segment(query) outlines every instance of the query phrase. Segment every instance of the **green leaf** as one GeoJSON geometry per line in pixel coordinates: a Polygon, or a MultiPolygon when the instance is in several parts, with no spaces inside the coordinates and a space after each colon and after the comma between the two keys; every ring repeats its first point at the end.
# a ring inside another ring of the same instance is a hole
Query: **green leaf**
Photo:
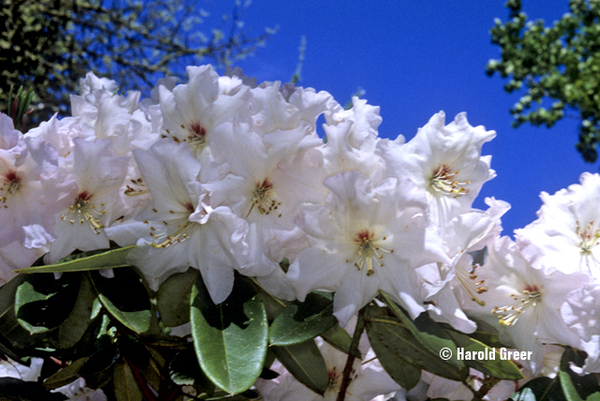
{"type": "Polygon", "coordinates": [[[30,333],[21,326],[18,321],[15,314],[15,295],[18,287],[24,279],[24,275],[18,275],[0,288],[0,351],[14,360],[17,361],[21,359],[16,348],[24,348],[28,345],[33,345],[30,333]],[[23,344],[24,339],[27,343],[23,344]]]}
{"type": "Polygon", "coordinates": [[[214,304],[199,275],[192,290],[191,303],[191,327],[195,350],[201,367],[209,379],[218,386],[231,394],[239,393],[248,389],[260,375],[266,355],[268,335],[268,324],[265,309],[259,297],[250,285],[239,279],[235,281],[231,295],[222,303],[218,305],[214,304]]]}
{"type": "Polygon", "coordinates": [[[388,345],[380,341],[375,335],[369,336],[370,345],[377,356],[381,364],[386,371],[395,382],[401,385],[404,389],[409,390],[416,386],[419,382],[421,377],[421,370],[412,364],[401,356],[394,352],[390,352],[388,345]]]}
{"type": "Polygon", "coordinates": [[[88,358],[84,357],[79,359],[72,362],[64,368],[47,378],[44,382],[44,387],[51,390],[59,388],[71,383],[76,380],[80,376],[79,371],[84,364],[88,358]]]}
{"type": "Polygon", "coordinates": [[[558,381],[558,375],[556,378],[552,379],[545,377],[536,378],[528,382],[520,389],[511,396],[509,400],[518,401],[567,401],[563,394],[561,387],[558,381]]]}
{"type": "Polygon", "coordinates": [[[96,270],[129,266],[126,261],[126,257],[130,250],[137,246],[133,245],[127,247],[110,250],[99,253],[91,252],[87,253],[85,252],[72,255],[53,264],[40,266],[36,266],[23,269],[15,270],[19,273],[38,273],[61,272],[70,272],[96,270]]]}
{"type": "Polygon", "coordinates": [[[536,397],[532,389],[530,388],[525,387],[516,392],[511,396],[510,400],[517,401],[536,401],[536,397]]]}
{"type": "Polygon", "coordinates": [[[330,329],[334,326],[338,324],[338,320],[333,314],[333,302],[326,298],[316,294],[310,293],[306,298],[305,302],[295,301],[286,307],[276,319],[272,323],[270,329],[270,344],[279,346],[297,344],[306,341],[315,337],[330,329]]]}
{"type": "Polygon", "coordinates": [[[63,274],[57,281],[52,274],[41,274],[26,277],[18,287],[15,296],[15,313],[21,325],[31,333],[41,333],[55,328],[62,324],[68,317],[73,309],[78,295],[81,278],[81,274],[63,274]]]}
{"type": "Polygon", "coordinates": [[[561,387],[567,401],[583,401],[574,386],[568,373],[563,371],[559,371],[559,378],[561,385],[561,387]]]}
{"type": "Polygon", "coordinates": [[[447,332],[430,319],[426,313],[421,314],[414,322],[403,312],[399,306],[384,293],[380,292],[383,299],[386,304],[390,309],[394,316],[398,319],[400,323],[408,329],[412,335],[432,353],[439,357],[440,353],[443,349],[449,349],[451,352],[451,357],[446,361],[462,369],[466,366],[465,363],[457,358],[457,349],[456,345],[447,332]]]}
{"type": "Polygon", "coordinates": [[[0,380],[0,400],[5,401],[35,401],[44,400],[51,401],[66,400],[67,398],[63,395],[59,393],[52,393],[41,385],[37,383],[24,381],[15,378],[3,377],[0,380]]]}
{"type": "Polygon", "coordinates": [[[318,394],[323,395],[328,385],[328,376],[325,362],[314,340],[310,340],[303,343],[287,346],[276,346],[270,347],[270,349],[287,370],[299,381],[318,394]]]}
{"type": "Polygon", "coordinates": [[[114,389],[114,393],[118,401],[142,401],[143,397],[143,394],[135,380],[132,370],[127,363],[120,362],[115,365],[113,379],[114,389]]]}
{"type": "Polygon", "coordinates": [[[109,313],[125,326],[130,329],[138,333],[146,332],[149,329],[152,318],[150,299],[145,287],[141,282],[139,277],[132,268],[127,269],[118,269],[114,270],[114,277],[110,278],[103,277],[99,273],[94,271],[89,273],[101,303],[107,309],[109,313]]]}
{"type": "Polygon", "coordinates": [[[214,386],[206,376],[200,367],[197,359],[193,351],[188,350],[177,353],[169,365],[169,376],[175,384],[183,386],[194,386],[199,387],[208,391],[214,391],[214,386]]]}
{"type": "Polygon", "coordinates": [[[81,339],[92,321],[91,315],[94,302],[97,298],[91,282],[88,276],[84,274],[81,277],[81,282],[79,288],[79,292],[73,308],[69,316],[57,329],[52,332],[51,344],[58,349],[67,349],[76,345],[81,339]]]}
{"type": "Polygon", "coordinates": [[[571,370],[570,366],[571,362],[580,367],[584,365],[585,361],[584,357],[572,348],[567,348],[563,353],[560,364],[559,379],[561,387],[565,396],[568,401],[581,401],[600,391],[600,387],[598,383],[598,377],[594,374],[590,374],[582,376],[575,373],[571,370]]]}
{"type": "MultiPolygon", "coordinates": [[[[349,354],[351,351],[351,345],[352,339],[346,330],[337,324],[327,331],[321,334],[321,337],[330,345],[342,352],[349,354]]],[[[358,353],[353,355],[357,358],[361,360],[362,356],[359,351],[358,353]]]]}
{"type": "Polygon", "coordinates": [[[524,377],[518,367],[511,360],[503,360],[498,352],[493,348],[489,347],[481,342],[471,338],[464,334],[451,330],[447,330],[454,342],[466,352],[477,353],[481,352],[485,355],[490,356],[489,360],[485,359],[463,360],[466,365],[495,378],[503,380],[520,380],[524,377]]]}
{"type": "Polygon", "coordinates": [[[477,322],[477,330],[474,332],[469,334],[470,337],[483,343],[491,347],[498,348],[503,348],[501,347],[509,348],[499,340],[499,336],[496,330],[492,327],[485,323],[481,322],[477,322]]]}
{"type": "Polygon", "coordinates": [[[168,327],[173,327],[182,325],[188,323],[190,319],[190,294],[194,283],[199,273],[197,269],[190,268],[187,272],[180,274],[173,275],[163,282],[158,290],[157,297],[157,306],[161,321],[168,327]]]}
{"type": "Polygon", "coordinates": [[[108,370],[115,364],[120,357],[119,349],[116,344],[111,344],[108,346],[100,349],[89,356],[85,361],[79,370],[80,375],[86,377],[97,374],[108,370]]]}
{"type": "MultiPolygon", "coordinates": [[[[385,309],[375,306],[370,306],[366,308],[364,319],[366,331],[369,338],[376,342],[381,343],[380,352],[382,352],[383,347],[397,358],[404,359],[413,365],[419,368],[452,380],[462,381],[468,377],[468,368],[465,367],[461,368],[451,363],[440,358],[439,352],[434,352],[417,337],[413,333],[404,323],[398,319],[393,317],[385,316],[385,309]]],[[[434,341],[431,335],[428,335],[427,340],[430,343],[434,341]]],[[[453,352],[453,356],[457,355],[453,352]]]]}
{"type": "Polygon", "coordinates": [[[586,401],[600,401],[600,392],[595,392],[586,398],[586,401]]]}

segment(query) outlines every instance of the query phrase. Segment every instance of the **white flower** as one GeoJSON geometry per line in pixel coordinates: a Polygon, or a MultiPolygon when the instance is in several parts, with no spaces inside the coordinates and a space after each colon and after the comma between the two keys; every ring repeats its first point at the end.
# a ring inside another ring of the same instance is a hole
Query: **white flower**
{"type": "Polygon", "coordinates": [[[50,252],[45,258],[47,263],[53,263],[66,256],[76,249],[87,251],[109,247],[109,240],[103,228],[108,226],[122,213],[122,206],[118,192],[125,176],[127,170],[128,158],[114,156],[110,149],[111,143],[108,139],[91,142],[76,137],[74,144],[72,172],[77,184],[77,190],[69,199],[70,205],[61,212],[56,215],[55,233],[57,238],[52,244],[50,252]]]}
{"type": "Polygon", "coordinates": [[[453,122],[445,126],[445,114],[441,112],[432,117],[426,126],[420,129],[414,138],[404,145],[386,141],[378,147],[379,153],[387,163],[387,176],[406,176],[415,182],[420,190],[427,194],[429,215],[435,224],[442,225],[458,214],[469,211],[483,184],[495,176],[495,172],[490,169],[491,156],[481,156],[481,146],[495,137],[495,131],[486,131],[483,126],[473,127],[468,123],[465,113],[458,114],[453,122]]]}
{"type": "Polygon", "coordinates": [[[472,303],[462,306],[469,309],[472,314],[491,323],[497,322],[496,327],[500,330],[501,340],[508,344],[514,344],[519,351],[533,351],[531,360],[525,361],[534,373],[538,373],[542,367],[542,360],[544,353],[543,344],[559,344],[578,347],[582,344],[579,337],[570,330],[561,316],[561,306],[570,293],[591,279],[582,273],[574,273],[568,276],[559,271],[547,272],[532,267],[522,256],[514,243],[507,237],[503,237],[490,247],[486,263],[478,272],[480,277],[486,280],[488,291],[480,295],[486,306],[476,306],[472,303]]]}
{"type": "Polygon", "coordinates": [[[80,377],[78,379],[71,383],[62,387],[52,390],[52,392],[61,393],[68,397],[68,400],[75,401],[106,401],[107,397],[101,389],[94,390],[86,387],[86,383],[84,378],[80,377]]]}
{"type": "Polygon", "coordinates": [[[9,116],[3,113],[0,113],[0,149],[4,149],[7,150],[13,147],[17,144],[19,138],[23,136],[21,132],[15,129],[13,121],[9,116]]]}
{"type": "Polygon", "coordinates": [[[14,241],[19,241],[28,248],[37,248],[45,245],[52,240],[52,232],[54,224],[54,214],[68,206],[68,196],[73,190],[72,180],[58,169],[58,163],[56,151],[51,145],[40,138],[33,138],[25,137],[20,139],[17,145],[9,150],[0,149],[0,247],[6,246],[14,241]]]}
{"type": "Polygon", "coordinates": [[[10,377],[19,379],[25,381],[30,381],[34,382],[37,381],[41,373],[43,362],[43,358],[30,358],[30,366],[26,366],[9,359],[0,361],[0,377],[10,377]]]}
{"type": "Polygon", "coordinates": [[[576,333],[582,340],[587,342],[591,341],[594,335],[600,336],[600,287],[599,283],[587,284],[582,284],[580,287],[575,289],[568,294],[565,301],[561,307],[561,316],[572,331],[576,333]]]}
{"type": "MultiPolygon", "coordinates": [[[[190,266],[199,269],[209,292],[214,302],[219,303],[225,300],[231,291],[233,284],[233,270],[242,267],[247,256],[247,245],[243,240],[248,229],[245,221],[233,215],[228,207],[212,208],[202,186],[196,180],[200,170],[200,165],[187,145],[183,144],[178,145],[169,140],[161,140],[151,147],[149,151],[133,151],[145,182],[153,196],[153,206],[142,215],[144,219],[142,238],[137,241],[138,246],[129,253],[128,260],[142,271],[152,289],[157,290],[160,284],[172,274],[184,271],[190,266]]],[[[134,240],[141,226],[131,223],[114,230],[111,235],[119,236],[124,231],[131,230],[134,240]]]]}
{"type": "Polygon", "coordinates": [[[30,267],[43,253],[46,249],[42,247],[38,248],[27,248],[18,241],[13,242],[0,248],[0,286],[5,284],[15,277],[18,273],[14,273],[14,270],[30,267]],[[42,250],[42,254],[38,253],[42,250]]]}
{"type": "Polygon", "coordinates": [[[377,129],[382,120],[379,114],[379,108],[369,105],[363,100],[353,97],[353,107],[349,110],[343,110],[341,106],[332,100],[330,107],[331,111],[325,112],[327,123],[324,127],[327,143],[318,149],[323,153],[324,167],[328,175],[332,175],[346,171],[358,171],[368,177],[374,182],[378,182],[381,178],[383,170],[383,160],[376,152],[377,144],[381,141],[377,134],[377,129]]]}
{"type": "Polygon", "coordinates": [[[542,192],[541,197],[544,203],[538,214],[540,218],[524,228],[516,231],[517,243],[525,257],[537,268],[541,268],[547,271],[558,270],[567,274],[580,271],[594,277],[596,281],[600,281],[600,209],[597,204],[600,200],[600,174],[583,173],[580,179],[582,184],[575,184],[552,195],[542,192]]]}
{"type": "Polygon", "coordinates": [[[73,141],[76,138],[82,138],[88,140],[93,140],[95,136],[93,128],[82,122],[80,117],[69,117],[58,119],[55,114],[49,121],[43,122],[37,127],[30,130],[26,136],[39,137],[50,143],[57,150],[59,157],[59,163],[63,162],[73,150],[74,146],[73,141]]]}
{"type": "Polygon", "coordinates": [[[277,130],[261,136],[250,130],[250,124],[232,123],[224,123],[213,129],[213,137],[211,145],[215,162],[227,167],[230,174],[221,179],[209,181],[204,187],[211,193],[211,202],[215,205],[224,205],[230,207],[235,214],[249,223],[248,239],[249,251],[248,265],[244,266],[243,274],[262,277],[262,282],[277,296],[288,298],[293,297],[292,292],[284,281],[277,285],[276,281],[285,277],[281,272],[276,272],[279,263],[285,257],[291,257],[287,250],[301,247],[302,237],[290,235],[294,228],[293,220],[305,202],[319,202],[325,199],[328,189],[322,185],[324,174],[319,164],[318,153],[299,152],[298,145],[305,137],[313,137],[307,123],[303,122],[297,129],[277,130]]]}
{"type": "Polygon", "coordinates": [[[177,85],[171,92],[164,86],[159,87],[161,109],[163,114],[163,125],[161,135],[170,138],[178,143],[185,142],[193,150],[196,157],[203,162],[210,159],[210,144],[213,127],[236,118],[244,120],[249,118],[250,111],[248,104],[251,96],[249,87],[242,84],[240,79],[236,79],[238,83],[236,91],[229,88],[227,92],[222,92],[219,83],[219,76],[209,64],[201,67],[188,67],[189,83],[177,85]]]}
{"type": "Polygon", "coordinates": [[[375,296],[380,289],[387,292],[406,307],[415,316],[423,310],[418,288],[418,277],[415,269],[424,264],[437,261],[450,262],[447,257],[435,242],[427,242],[425,235],[425,220],[421,202],[405,197],[404,191],[409,183],[399,183],[394,179],[384,180],[375,187],[367,177],[356,172],[347,172],[326,179],[325,185],[332,191],[324,205],[308,205],[299,216],[297,222],[300,228],[314,238],[310,247],[300,252],[289,268],[288,276],[301,302],[310,291],[319,289],[336,292],[334,300],[334,313],[343,325],[375,296]]]}
{"type": "Polygon", "coordinates": [[[447,223],[440,233],[446,247],[448,256],[452,258],[452,265],[434,264],[429,264],[418,269],[419,274],[423,280],[421,290],[426,300],[427,309],[434,320],[450,323],[453,327],[463,332],[470,333],[476,329],[475,323],[468,319],[460,307],[461,303],[473,301],[482,305],[486,303],[479,299],[479,295],[487,291],[485,280],[478,277],[478,269],[484,261],[475,259],[476,255],[483,256],[486,251],[486,246],[491,245],[501,232],[500,218],[510,207],[508,203],[487,197],[486,202],[490,207],[487,211],[474,210],[457,216],[447,223]]]}

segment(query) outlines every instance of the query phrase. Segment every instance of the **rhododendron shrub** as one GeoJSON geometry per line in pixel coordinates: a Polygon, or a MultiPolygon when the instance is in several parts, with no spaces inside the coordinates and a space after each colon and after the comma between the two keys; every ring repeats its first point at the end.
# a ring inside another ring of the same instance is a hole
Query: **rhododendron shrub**
{"type": "Polygon", "coordinates": [[[0,379],[0,397],[27,399],[169,400],[200,399],[329,400],[373,400],[439,397],[450,399],[508,399],[534,399],[550,392],[578,399],[600,396],[596,375],[600,370],[600,260],[600,175],[584,173],[580,183],[552,195],[542,194],[543,205],[535,222],[516,232],[516,241],[502,235],[501,217],[511,206],[494,198],[485,198],[486,210],[472,208],[482,186],[496,175],[481,147],[496,135],[482,126],[473,127],[463,112],[448,123],[443,111],[433,116],[408,143],[402,135],[392,140],[378,137],[379,109],[356,97],[347,111],[328,93],[277,82],[257,83],[232,72],[221,77],[209,66],[188,67],[189,81],[161,80],[148,100],[137,92],[117,93],[115,82],[89,74],[81,81],[81,94],[72,96],[72,116],[52,119],[25,133],[15,130],[9,117],[0,113],[0,302],[0,351],[18,369],[0,379]]]}

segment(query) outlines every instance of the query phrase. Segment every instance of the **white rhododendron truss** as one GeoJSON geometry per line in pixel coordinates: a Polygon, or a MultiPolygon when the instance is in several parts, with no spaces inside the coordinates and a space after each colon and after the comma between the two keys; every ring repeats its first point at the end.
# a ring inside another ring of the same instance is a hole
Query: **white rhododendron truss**
{"type": "Polygon", "coordinates": [[[150,97],[142,100],[139,92],[119,93],[117,83],[90,73],[81,81],[81,94],[72,96],[72,116],[52,119],[25,133],[15,130],[10,117],[0,113],[0,345],[0,350],[17,366],[43,363],[44,369],[29,380],[25,368],[13,369],[19,377],[0,377],[0,396],[10,398],[37,380],[32,397],[50,399],[63,393],[72,399],[131,399],[142,400],[217,399],[237,394],[238,399],[297,400],[471,399],[507,399],[517,390],[519,398],[560,390],[573,397],[600,396],[596,375],[600,365],[600,175],[584,173],[580,183],[551,195],[543,193],[538,219],[511,237],[502,237],[501,217],[511,206],[492,197],[482,200],[483,210],[472,207],[483,185],[496,175],[481,147],[497,135],[481,126],[472,127],[463,112],[448,123],[443,112],[437,113],[407,142],[401,134],[395,140],[379,138],[380,110],[355,97],[346,110],[328,93],[277,82],[256,83],[234,69],[221,76],[209,65],[188,68],[189,81],[160,80],[150,97]]]}

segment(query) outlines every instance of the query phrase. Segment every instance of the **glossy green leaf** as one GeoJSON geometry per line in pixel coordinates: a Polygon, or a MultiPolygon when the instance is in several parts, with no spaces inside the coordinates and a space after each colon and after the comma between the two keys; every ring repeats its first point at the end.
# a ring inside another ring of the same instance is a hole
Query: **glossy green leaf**
{"type": "Polygon", "coordinates": [[[75,346],[85,333],[91,322],[92,310],[94,302],[97,298],[91,282],[88,276],[84,274],[81,277],[81,281],[78,294],[73,309],[67,319],[53,332],[53,336],[51,344],[58,349],[67,349],[75,346]]]}
{"type": "MultiPolygon", "coordinates": [[[[342,352],[349,354],[351,350],[351,343],[352,339],[346,330],[337,324],[330,329],[320,335],[327,343],[342,352]]],[[[356,358],[361,359],[362,355],[359,353],[354,355],[356,358]]]]}
{"type": "Polygon", "coordinates": [[[584,400],[580,397],[571,380],[568,373],[563,371],[558,372],[559,378],[562,390],[564,394],[567,401],[582,401],[584,400]]]}
{"type": "Polygon", "coordinates": [[[114,393],[118,401],[142,401],[143,397],[143,394],[135,380],[135,378],[131,369],[127,363],[119,362],[115,365],[113,379],[114,389],[114,393]]]}
{"type": "Polygon", "coordinates": [[[462,369],[466,366],[463,361],[457,359],[457,349],[456,345],[445,331],[437,325],[429,324],[431,320],[422,318],[427,314],[423,314],[413,322],[400,308],[387,294],[381,292],[382,298],[393,314],[398,320],[400,324],[404,326],[416,339],[432,353],[438,356],[442,349],[449,349],[451,352],[451,357],[446,361],[462,369]],[[418,328],[417,323],[421,323],[418,328]]]}
{"type": "Polygon", "coordinates": [[[215,306],[199,275],[192,290],[191,313],[191,327],[195,350],[200,366],[210,380],[224,390],[232,394],[247,390],[261,373],[267,350],[268,330],[268,324],[265,309],[259,297],[250,285],[241,280],[236,280],[231,295],[221,304],[215,306]]]}
{"type": "Polygon", "coordinates": [[[169,365],[169,376],[174,383],[182,386],[186,385],[199,387],[207,390],[214,391],[214,386],[206,376],[199,366],[198,360],[195,355],[193,350],[187,350],[177,353],[169,365]]]}
{"type": "Polygon", "coordinates": [[[28,275],[17,288],[15,296],[15,312],[20,324],[31,333],[41,333],[55,328],[62,324],[69,316],[74,306],[78,295],[81,278],[81,274],[64,274],[57,280],[53,274],[28,275]]]}
{"type": "Polygon", "coordinates": [[[513,394],[509,400],[516,401],[536,401],[536,397],[532,389],[530,388],[525,387],[514,393],[513,394]]]}
{"type": "Polygon", "coordinates": [[[37,273],[60,272],[70,272],[96,270],[108,268],[124,267],[129,265],[126,261],[126,257],[129,252],[135,245],[111,250],[99,253],[92,252],[88,253],[81,253],[72,255],[53,264],[40,266],[35,266],[23,269],[17,270],[18,273],[37,273]]]}
{"type": "Polygon", "coordinates": [[[421,370],[417,367],[413,365],[407,360],[397,353],[389,349],[387,344],[379,340],[377,336],[371,331],[371,335],[369,335],[369,331],[367,331],[370,344],[382,366],[394,381],[403,387],[404,389],[409,390],[416,386],[419,382],[421,377],[421,370]]]}
{"type": "Polygon", "coordinates": [[[517,401],[567,401],[563,394],[561,387],[558,381],[558,376],[553,379],[546,377],[539,377],[528,382],[510,397],[510,400],[517,401]]]}
{"type": "Polygon", "coordinates": [[[286,307],[272,323],[270,329],[270,344],[279,346],[297,344],[312,339],[330,329],[334,326],[338,324],[338,320],[333,314],[333,302],[326,298],[316,294],[310,293],[306,298],[305,302],[295,301],[286,307]]]}
{"type": "Polygon", "coordinates": [[[287,346],[274,346],[269,348],[285,368],[299,381],[318,394],[324,394],[328,384],[328,377],[325,362],[314,340],[310,340],[303,343],[287,346]]]}
{"type": "Polygon", "coordinates": [[[128,328],[138,333],[146,332],[150,327],[152,316],[151,306],[149,296],[139,277],[133,269],[115,269],[113,278],[107,278],[94,271],[89,273],[101,303],[108,311],[111,315],[128,328]]]}
{"type": "Polygon", "coordinates": [[[493,356],[494,359],[477,358],[472,360],[464,360],[465,364],[483,373],[494,377],[498,379],[507,380],[519,380],[524,377],[518,367],[511,360],[503,360],[498,352],[494,349],[462,333],[450,330],[447,330],[454,342],[466,352],[476,353],[483,352],[483,355],[493,356]]]}
{"type": "Polygon", "coordinates": [[[37,383],[24,381],[15,378],[3,377],[0,380],[0,400],[5,401],[37,401],[41,400],[48,401],[53,401],[66,400],[67,398],[63,395],[59,393],[52,393],[41,385],[37,383]]]}
{"type": "Polygon", "coordinates": [[[157,294],[157,306],[162,322],[168,327],[173,327],[182,325],[188,323],[190,319],[190,296],[193,285],[199,273],[197,269],[190,268],[187,272],[171,276],[159,287],[157,294]]]}
{"type": "Polygon", "coordinates": [[[499,340],[499,334],[497,328],[486,322],[478,321],[477,324],[477,329],[473,333],[469,333],[469,337],[479,341],[491,347],[498,348],[511,348],[499,340]]]}
{"type": "Polygon", "coordinates": [[[596,374],[589,374],[581,376],[575,373],[571,369],[571,363],[580,367],[584,365],[585,361],[585,357],[581,354],[577,352],[572,348],[567,348],[563,353],[560,364],[560,370],[558,375],[561,387],[565,396],[568,401],[581,401],[585,400],[594,394],[599,392],[600,388],[596,374]]]}
{"type": "Polygon", "coordinates": [[[600,391],[598,392],[596,392],[590,395],[586,398],[586,401],[600,401],[600,391]]]}
{"type": "MultiPolygon", "coordinates": [[[[375,306],[371,306],[366,309],[364,318],[367,335],[380,343],[389,353],[393,353],[395,356],[406,360],[410,363],[419,368],[452,380],[462,381],[468,377],[468,370],[466,367],[460,368],[447,361],[442,360],[439,353],[431,350],[430,346],[424,344],[403,322],[394,317],[386,316],[383,309],[375,306]]],[[[432,335],[428,335],[427,340],[429,344],[433,343],[432,335]]]]}
{"type": "Polygon", "coordinates": [[[85,363],[88,358],[84,357],[70,363],[70,364],[65,367],[49,377],[44,381],[44,386],[49,389],[52,390],[62,387],[73,382],[78,379],[79,375],[79,371],[85,363]]]}
{"type": "Polygon", "coordinates": [[[106,371],[114,365],[120,357],[119,348],[114,344],[109,345],[109,346],[99,349],[88,357],[87,358],[79,370],[80,375],[85,377],[106,371]]]}
{"type": "Polygon", "coordinates": [[[18,287],[24,279],[24,276],[20,275],[0,287],[0,351],[14,360],[20,360],[17,349],[17,347],[25,347],[32,344],[29,332],[20,325],[15,314],[15,295],[18,287]],[[26,340],[30,344],[23,344],[21,340],[26,340]]]}

